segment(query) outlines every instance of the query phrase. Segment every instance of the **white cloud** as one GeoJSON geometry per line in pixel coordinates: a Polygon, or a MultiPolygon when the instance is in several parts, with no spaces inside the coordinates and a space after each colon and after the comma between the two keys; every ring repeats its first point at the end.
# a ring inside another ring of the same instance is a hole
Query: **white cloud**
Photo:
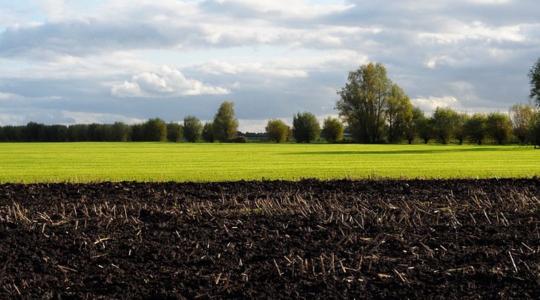
{"type": "Polygon", "coordinates": [[[411,100],[414,105],[427,112],[433,112],[437,108],[441,107],[442,108],[453,108],[455,109],[460,107],[461,105],[458,99],[452,96],[448,96],[438,97],[430,96],[432,97],[422,97],[416,98],[411,100]]]}
{"type": "Polygon", "coordinates": [[[222,95],[230,93],[228,89],[221,87],[216,87],[205,84],[200,81],[186,78],[179,70],[171,68],[164,65],[158,73],[148,72],[144,72],[133,76],[131,81],[125,81],[121,83],[114,84],[111,88],[111,95],[118,97],[165,97],[184,96],[207,95],[222,95]]]}

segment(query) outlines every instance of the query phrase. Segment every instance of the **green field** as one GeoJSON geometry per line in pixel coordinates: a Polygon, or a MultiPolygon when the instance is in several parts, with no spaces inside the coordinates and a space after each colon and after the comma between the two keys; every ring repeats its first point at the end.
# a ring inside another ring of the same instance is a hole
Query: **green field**
{"type": "Polygon", "coordinates": [[[305,178],[336,179],[341,178],[474,178],[499,177],[525,177],[540,176],[540,150],[535,150],[531,147],[501,146],[382,145],[335,145],[317,144],[313,145],[293,144],[201,144],[133,143],[0,143],[0,182],[81,182],[134,180],[139,181],[221,181],[273,179],[284,179],[295,180],[305,178]]]}

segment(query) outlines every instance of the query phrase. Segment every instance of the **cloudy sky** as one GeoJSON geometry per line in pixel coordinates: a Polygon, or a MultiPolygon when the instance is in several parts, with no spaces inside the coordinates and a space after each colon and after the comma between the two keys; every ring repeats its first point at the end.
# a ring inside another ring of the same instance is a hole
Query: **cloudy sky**
{"type": "Polygon", "coordinates": [[[31,120],[47,123],[134,122],[157,116],[169,121],[182,120],[185,115],[195,115],[203,119],[210,119],[221,101],[234,100],[243,130],[262,130],[268,118],[288,118],[297,111],[311,111],[320,117],[335,114],[336,91],[344,85],[348,72],[369,61],[381,62],[387,66],[390,77],[404,88],[416,104],[427,111],[439,106],[450,106],[461,111],[506,111],[511,104],[528,101],[527,71],[540,55],[540,5],[537,0],[385,0],[118,0],[0,0],[0,124],[23,124],[31,120]]]}

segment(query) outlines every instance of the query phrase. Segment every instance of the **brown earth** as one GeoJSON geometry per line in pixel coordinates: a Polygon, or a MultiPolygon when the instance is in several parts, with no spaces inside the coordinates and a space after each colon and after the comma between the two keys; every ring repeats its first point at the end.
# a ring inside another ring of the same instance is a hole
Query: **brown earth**
{"type": "Polygon", "coordinates": [[[194,184],[165,183],[161,184],[123,183],[73,184],[0,185],[0,298],[307,298],[540,298],[540,179],[520,180],[389,181],[355,181],[249,182],[194,184]]]}

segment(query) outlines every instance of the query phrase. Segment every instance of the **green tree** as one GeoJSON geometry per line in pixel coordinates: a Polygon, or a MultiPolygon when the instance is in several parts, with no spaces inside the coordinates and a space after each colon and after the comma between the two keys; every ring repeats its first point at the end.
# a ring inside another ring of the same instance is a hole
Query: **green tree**
{"type": "Polygon", "coordinates": [[[499,144],[505,144],[509,139],[511,135],[512,129],[512,124],[510,119],[507,114],[496,113],[492,113],[487,116],[486,127],[487,133],[499,144]]]}
{"type": "Polygon", "coordinates": [[[201,137],[203,126],[200,120],[197,118],[193,116],[188,116],[184,118],[183,130],[184,128],[184,137],[186,141],[194,143],[195,142],[199,141],[201,137]]]}
{"type": "Polygon", "coordinates": [[[534,107],[529,105],[517,104],[512,106],[510,110],[510,117],[512,122],[513,132],[514,134],[521,144],[525,144],[530,136],[530,131],[532,127],[532,122],[534,121],[535,113],[534,107]]]}
{"type": "Polygon", "coordinates": [[[391,90],[390,96],[388,97],[386,110],[387,128],[387,138],[390,143],[400,143],[404,136],[408,126],[411,122],[413,117],[413,107],[408,96],[405,93],[397,84],[393,84],[391,90]]]}
{"type": "Polygon", "coordinates": [[[425,144],[428,144],[430,140],[434,138],[435,134],[433,124],[433,118],[426,118],[426,117],[422,115],[422,117],[417,119],[415,122],[416,129],[417,127],[419,137],[423,140],[425,144]]]}
{"type": "Polygon", "coordinates": [[[153,118],[155,119],[150,119],[143,124],[143,135],[145,141],[154,141],[161,142],[167,140],[167,128],[166,123],[162,120],[158,118],[153,118]]]}
{"type": "Polygon", "coordinates": [[[533,119],[530,131],[530,139],[536,149],[538,145],[539,147],[540,145],[540,111],[538,111],[533,119]]]}
{"type": "Polygon", "coordinates": [[[464,125],[464,131],[466,136],[472,141],[480,145],[481,145],[486,135],[486,127],[487,119],[486,114],[476,113],[467,120],[464,125]]]}
{"type": "Polygon", "coordinates": [[[113,141],[127,142],[130,138],[130,128],[127,124],[120,122],[115,122],[111,127],[111,133],[110,140],[113,141]]]}
{"type": "Polygon", "coordinates": [[[342,141],[344,136],[344,127],[342,123],[339,119],[330,117],[324,120],[323,124],[323,128],[321,132],[321,135],[323,139],[330,143],[334,143],[342,141]]]}
{"type": "Polygon", "coordinates": [[[238,127],[238,121],[235,116],[234,108],[234,104],[231,102],[223,102],[219,108],[217,113],[214,118],[213,125],[214,138],[221,142],[225,142],[234,139],[237,133],[238,127]]]}
{"type": "Polygon", "coordinates": [[[408,143],[408,144],[412,144],[419,134],[419,126],[418,126],[421,120],[425,119],[425,116],[423,112],[420,108],[414,107],[413,106],[412,113],[412,117],[405,125],[405,137],[408,143]]]}
{"type": "Polygon", "coordinates": [[[209,143],[213,143],[215,139],[214,140],[214,135],[213,124],[210,122],[206,123],[205,122],[202,133],[202,137],[204,141],[209,143]]]}
{"type": "Polygon", "coordinates": [[[183,139],[182,134],[183,129],[181,125],[177,123],[168,123],[167,126],[167,140],[170,142],[175,142],[173,143],[179,142],[183,139]]]}
{"type": "Polygon", "coordinates": [[[274,120],[269,120],[265,129],[269,139],[277,143],[282,143],[287,142],[288,139],[290,134],[290,127],[283,122],[282,120],[276,120],[278,119],[274,120]]]}
{"type": "Polygon", "coordinates": [[[463,113],[458,113],[456,121],[456,127],[455,132],[454,134],[459,143],[459,145],[462,145],[467,136],[467,134],[465,128],[465,123],[468,121],[469,117],[467,114],[463,113]]]}
{"type": "Polygon", "coordinates": [[[293,119],[293,135],[295,139],[298,143],[309,143],[318,139],[321,131],[319,123],[315,116],[313,114],[306,112],[296,114],[293,119]]]}
{"type": "Polygon", "coordinates": [[[337,108],[340,114],[348,125],[352,135],[355,141],[363,143],[376,143],[382,141],[385,122],[385,112],[392,85],[390,80],[388,79],[385,67],[381,64],[376,64],[371,63],[362,66],[357,70],[349,73],[348,80],[344,88],[339,91],[340,99],[337,103],[337,108]]]}
{"type": "Polygon", "coordinates": [[[534,64],[529,73],[530,83],[531,87],[530,98],[536,101],[537,105],[540,106],[540,57],[537,62],[534,64]]]}
{"type": "Polygon", "coordinates": [[[437,108],[433,116],[433,128],[435,135],[439,140],[442,144],[447,144],[450,140],[455,134],[457,128],[459,117],[458,113],[453,110],[449,108],[437,108]]]}

